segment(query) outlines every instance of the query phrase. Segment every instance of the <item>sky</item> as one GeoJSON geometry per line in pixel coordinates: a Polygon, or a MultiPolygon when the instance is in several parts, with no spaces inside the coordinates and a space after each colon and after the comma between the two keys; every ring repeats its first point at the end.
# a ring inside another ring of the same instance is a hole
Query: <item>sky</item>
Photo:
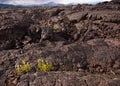
{"type": "Polygon", "coordinates": [[[112,1],[110,0],[0,0],[0,3],[4,4],[8,4],[19,5],[33,5],[34,4],[35,5],[42,4],[50,2],[52,2],[64,4],[75,3],[73,4],[79,3],[83,4],[84,3],[96,3],[106,1],[112,1]]]}

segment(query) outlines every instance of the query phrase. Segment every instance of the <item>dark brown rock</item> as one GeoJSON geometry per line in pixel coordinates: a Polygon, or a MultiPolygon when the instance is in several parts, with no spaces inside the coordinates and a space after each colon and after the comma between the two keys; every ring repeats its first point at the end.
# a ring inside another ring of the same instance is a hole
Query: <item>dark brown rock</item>
{"type": "Polygon", "coordinates": [[[52,9],[50,9],[45,12],[50,14],[49,15],[50,17],[55,16],[56,16],[64,9],[54,8],[52,9]]]}
{"type": "Polygon", "coordinates": [[[94,5],[89,5],[87,4],[81,5],[54,7],[48,7],[14,8],[0,8],[0,86],[83,86],[120,86],[120,39],[120,15],[119,8],[120,10],[119,0],[112,0],[114,1],[101,3],[94,5]],[[41,72],[37,71],[37,59],[42,59],[47,61],[52,64],[54,68],[53,71],[41,72]],[[20,64],[24,59],[32,66],[32,70],[19,76],[17,74],[16,66],[20,64]]]}
{"type": "Polygon", "coordinates": [[[75,21],[76,20],[77,21],[84,20],[86,17],[88,13],[77,12],[79,13],[75,13],[68,15],[67,16],[70,22],[71,21],[75,21]]]}

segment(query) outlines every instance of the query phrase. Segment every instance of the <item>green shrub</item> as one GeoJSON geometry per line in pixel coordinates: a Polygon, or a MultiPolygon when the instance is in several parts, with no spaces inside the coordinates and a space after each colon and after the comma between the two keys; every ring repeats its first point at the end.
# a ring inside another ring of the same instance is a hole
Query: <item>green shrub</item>
{"type": "Polygon", "coordinates": [[[44,72],[53,70],[53,65],[49,63],[46,61],[39,59],[38,59],[37,63],[37,67],[38,71],[44,71],[44,72]]]}
{"type": "Polygon", "coordinates": [[[23,73],[26,73],[30,71],[31,69],[31,65],[27,62],[24,60],[22,61],[22,65],[17,65],[17,74],[20,75],[23,73]]]}
{"type": "MultiPolygon", "coordinates": [[[[37,61],[37,70],[40,71],[44,71],[44,72],[53,70],[54,69],[53,65],[49,63],[46,61],[39,59],[37,61]]],[[[19,75],[23,75],[21,74],[26,73],[30,71],[32,67],[31,66],[29,63],[24,60],[23,60],[21,65],[17,65],[17,74],[19,75]]]]}
{"type": "Polygon", "coordinates": [[[59,27],[56,23],[53,27],[53,31],[56,32],[59,30],[59,27]]]}

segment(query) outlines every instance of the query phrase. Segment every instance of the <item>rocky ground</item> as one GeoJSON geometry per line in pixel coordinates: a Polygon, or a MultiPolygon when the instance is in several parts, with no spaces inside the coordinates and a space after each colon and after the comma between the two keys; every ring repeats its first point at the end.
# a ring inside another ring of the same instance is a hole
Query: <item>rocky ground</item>
{"type": "Polygon", "coordinates": [[[106,2],[95,5],[81,5],[54,7],[43,7],[21,8],[0,8],[0,86],[120,86],[120,0],[113,0],[110,2],[106,2]],[[38,59],[43,59],[51,63],[54,67],[54,71],[42,72],[38,72],[35,68],[38,59]],[[20,64],[23,59],[30,63],[33,69],[31,71],[20,76],[17,75],[16,65],[20,64]]]}

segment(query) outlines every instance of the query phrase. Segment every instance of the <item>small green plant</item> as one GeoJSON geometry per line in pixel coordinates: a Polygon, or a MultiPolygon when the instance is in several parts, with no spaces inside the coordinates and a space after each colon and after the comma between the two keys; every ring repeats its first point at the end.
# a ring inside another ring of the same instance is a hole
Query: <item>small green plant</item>
{"type": "Polygon", "coordinates": [[[21,65],[17,65],[17,74],[20,75],[22,74],[22,70],[21,65]]]}
{"type": "Polygon", "coordinates": [[[59,27],[56,23],[53,27],[54,32],[57,32],[59,28],[59,27]]]}
{"type": "Polygon", "coordinates": [[[79,24],[79,29],[82,29],[83,27],[82,23],[80,26],[79,24]]]}
{"type": "Polygon", "coordinates": [[[37,61],[37,67],[38,71],[44,71],[44,72],[53,70],[53,65],[49,63],[46,61],[39,59],[37,61]]]}
{"type": "Polygon", "coordinates": [[[31,65],[27,62],[24,60],[22,61],[22,65],[17,65],[17,74],[20,75],[23,73],[26,73],[30,71],[31,69],[31,65]]]}

